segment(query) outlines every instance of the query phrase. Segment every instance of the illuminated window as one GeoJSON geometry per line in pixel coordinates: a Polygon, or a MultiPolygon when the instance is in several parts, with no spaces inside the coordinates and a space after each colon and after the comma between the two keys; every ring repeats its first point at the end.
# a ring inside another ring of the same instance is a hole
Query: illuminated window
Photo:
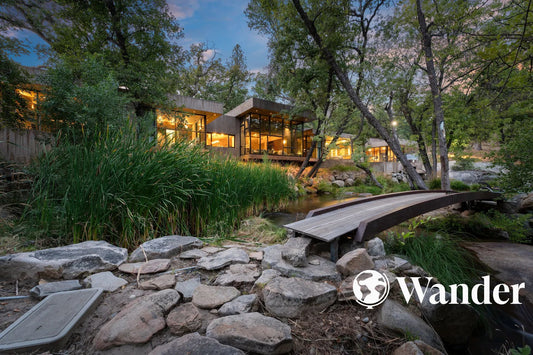
{"type": "Polygon", "coordinates": [[[180,112],[163,113],[157,110],[157,137],[159,144],[170,143],[174,143],[178,140],[181,139],[192,142],[201,143],[205,142],[205,123],[206,117],[202,115],[180,112]]]}
{"type": "Polygon", "coordinates": [[[207,138],[206,145],[209,146],[215,147],[230,148],[234,148],[235,146],[235,136],[233,135],[224,134],[220,133],[207,133],[207,138]]]}

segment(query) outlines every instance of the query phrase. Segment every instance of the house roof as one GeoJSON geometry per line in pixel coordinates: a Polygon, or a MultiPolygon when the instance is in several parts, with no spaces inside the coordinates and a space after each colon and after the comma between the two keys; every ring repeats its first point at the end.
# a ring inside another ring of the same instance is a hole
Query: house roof
{"type": "MultiPolygon", "coordinates": [[[[240,117],[246,114],[251,113],[257,113],[265,115],[277,115],[282,114],[289,115],[295,106],[283,104],[275,102],[252,97],[228,112],[226,114],[227,116],[240,117]]],[[[302,113],[298,113],[296,117],[301,118],[305,121],[311,121],[315,119],[314,115],[310,111],[306,111],[302,113]]]]}
{"type": "MultiPolygon", "coordinates": [[[[369,138],[366,143],[364,147],[371,148],[387,146],[389,146],[388,145],[385,140],[378,138],[369,138]]],[[[417,144],[413,141],[404,139],[399,139],[401,147],[402,146],[412,146],[417,144]]]]}
{"type": "Polygon", "coordinates": [[[202,115],[205,115],[207,123],[211,122],[223,114],[223,104],[218,102],[213,101],[194,98],[186,96],[178,95],[169,95],[170,100],[174,103],[174,106],[185,112],[202,115]]]}

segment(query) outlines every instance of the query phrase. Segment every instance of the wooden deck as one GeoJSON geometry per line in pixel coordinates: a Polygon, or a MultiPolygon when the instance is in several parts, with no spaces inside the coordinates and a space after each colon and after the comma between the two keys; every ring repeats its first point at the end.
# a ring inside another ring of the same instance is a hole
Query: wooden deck
{"type": "Polygon", "coordinates": [[[355,242],[360,242],[375,234],[418,215],[457,203],[475,200],[484,200],[496,198],[499,194],[484,191],[460,193],[448,191],[409,191],[359,199],[328,207],[311,211],[304,220],[299,221],[283,226],[297,234],[308,236],[325,242],[332,243],[332,259],[337,259],[338,240],[341,236],[353,234],[355,242]]]}

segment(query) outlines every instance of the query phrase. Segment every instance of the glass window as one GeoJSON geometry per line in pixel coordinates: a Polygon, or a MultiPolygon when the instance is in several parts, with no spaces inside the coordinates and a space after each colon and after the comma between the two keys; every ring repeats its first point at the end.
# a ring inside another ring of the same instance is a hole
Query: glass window
{"type": "Polygon", "coordinates": [[[208,133],[207,136],[207,141],[206,145],[214,147],[233,148],[235,147],[235,139],[234,135],[230,135],[218,133],[208,133]]]}

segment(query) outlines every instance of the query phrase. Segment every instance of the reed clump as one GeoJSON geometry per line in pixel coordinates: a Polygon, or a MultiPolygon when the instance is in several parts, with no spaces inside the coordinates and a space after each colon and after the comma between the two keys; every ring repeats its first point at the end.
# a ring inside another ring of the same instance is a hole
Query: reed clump
{"type": "Polygon", "coordinates": [[[132,248],[151,238],[170,234],[191,235],[212,239],[223,238],[231,233],[243,218],[255,212],[275,208],[289,199],[294,192],[291,179],[281,168],[268,162],[261,164],[247,164],[210,155],[201,147],[182,142],[159,147],[150,139],[137,138],[134,134],[107,133],[95,140],[61,144],[40,157],[31,167],[34,183],[28,207],[22,219],[22,224],[34,226],[41,237],[61,239],[65,242],[78,242],[88,240],[106,240],[111,243],[125,247],[132,248]]]}

